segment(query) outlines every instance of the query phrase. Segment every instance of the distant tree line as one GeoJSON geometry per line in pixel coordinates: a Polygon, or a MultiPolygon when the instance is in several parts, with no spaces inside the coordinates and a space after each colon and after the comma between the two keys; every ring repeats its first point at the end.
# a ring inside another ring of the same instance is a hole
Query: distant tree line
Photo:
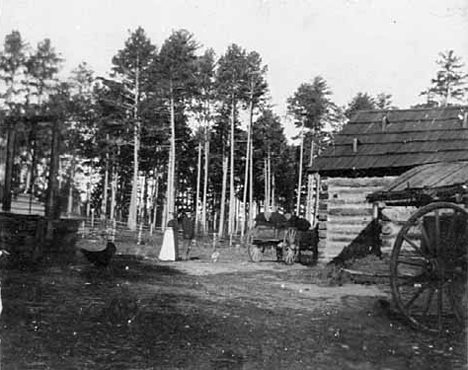
{"type": "MultiPolygon", "coordinates": [[[[363,92],[357,94],[345,108],[333,103],[331,90],[324,78],[318,76],[300,85],[287,100],[287,112],[300,131],[298,144],[288,142],[284,134],[283,121],[272,110],[267,79],[268,69],[260,54],[232,43],[219,58],[211,48],[202,49],[192,33],[176,29],[159,47],[152,42],[142,27],[130,32],[122,48],[115,53],[108,76],[97,76],[84,61],[64,80],[58,78],[63,60],[47,38],[32,49],[16,30],[6,36],[0,58],[1,110],[0,153],[4,150],[7,130],[4,119],[13,117],[16,149],[13,176],[14,190],[45,199],[50,153],[50,123],[27,120],[32,116],[59,116],[59,171],[58,184],[62,212],[75,213],[80,205],[86,205],[79,212],[89,214],[92,210],[101,218],[125,220],[131,230],[140,223],[163,225],[181,209],[193,210],[201,232],[216,230],[220,235],[244,232],[256,211],[278,207],[304,213],[303,193],[307,190],[302,174],[324,147],[332,143],[334,134],[358,111],[364,109],[394,109],[391,94],[381,93],[374,98],[363,92]]],[[[424,93],[430,106],[448,104],[466,99],[466,79],[460,59],[451,51],[441,54],[440,71],[424,93]]]]}

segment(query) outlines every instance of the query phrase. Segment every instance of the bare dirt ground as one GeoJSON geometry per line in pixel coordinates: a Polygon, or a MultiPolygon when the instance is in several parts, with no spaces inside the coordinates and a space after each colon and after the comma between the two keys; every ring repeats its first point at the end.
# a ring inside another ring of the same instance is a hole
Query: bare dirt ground
{"type": "Polygon", "coordinates": [[[190,261],[160,262],[153,258],[137,258],[124,254],[116,256],[111,270],[97,270],[80,257],[68,266],[42,268],[35,271],[3,270],[2,292],[4,309],[1,320],[1,369],[325,369],[393,370],[414,369],[468,369],[465,333],[439,337],[409,329],[392,310],[384,310],[378,300],[391,299],[387,283],[383,281],[357,285],[348,279],[330,279],[329,271],[323,266],[284,265],[271,261],[255,264],[249,261],[244,248],[220,248],[220,258],[215,264],[210,260],[210,249],[198,248],[192,252],[190,261]]]}

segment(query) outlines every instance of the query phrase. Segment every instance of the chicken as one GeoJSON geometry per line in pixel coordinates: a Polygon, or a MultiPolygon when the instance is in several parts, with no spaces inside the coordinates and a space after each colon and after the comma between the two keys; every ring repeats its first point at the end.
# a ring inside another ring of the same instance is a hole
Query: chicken
{"type": "Polygon", "coordinates": [[[220,255],[219,251],[214,251],[211,256],[212,262],[215,263],[218,261],[220,255]]]}
{"type": "Polygon", "coordinates": [[[80,248],[81,251],[88,260],[88,261],[92,263],[97,267],[105,267],[109,266],[110,261],[116,252],[116,245],[112,242],[108,241],[105,249],[96,251],[92,250],[88,250],[83,248],[80,248]]]}

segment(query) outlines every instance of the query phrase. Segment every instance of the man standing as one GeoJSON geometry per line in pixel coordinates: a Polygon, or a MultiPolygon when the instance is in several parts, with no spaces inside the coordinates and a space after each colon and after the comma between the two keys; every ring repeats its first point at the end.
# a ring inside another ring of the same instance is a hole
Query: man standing
{"type": "Polygon", "coordinates": [[[194,223],[190,215],[182,211],[179,215],[178,221],[180,226],[182,230],[182,235],[184,242],[186,245],[185,259],[188,259],[191,248],[195,241],[194,239],[195,237],[194,223]]]}

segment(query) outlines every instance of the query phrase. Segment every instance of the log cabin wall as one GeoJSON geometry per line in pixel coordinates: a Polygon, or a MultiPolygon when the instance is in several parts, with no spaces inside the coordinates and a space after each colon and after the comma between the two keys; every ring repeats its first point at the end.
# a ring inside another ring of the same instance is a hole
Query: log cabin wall
{"type": "Polygon", "coordinates": [[[381,233],[380,237],[381,243],[381,250],[383,254],[390,254],[393,248],[394,243],[397,235],[401,228],[411,215],[416,212],[417,208],[415,207],[391,206],[382,208],[380,212],[379,222],[381,226],[381,233]]]}
{"type": "Polygon", "coordinates": [[[329,178],[322,178],[322,191],[319,209],[318,223],[319,235],[319,241],[318,248],[320,261],[327,262],[339,255],[342,250],[362,235],[363,231],[369,226],[373,219],[373,205],[366,200],[366,196],[376,191],[381,190],[392,181],[395,177],[374,177],[352,178],[341,177],[329,178]]]}

